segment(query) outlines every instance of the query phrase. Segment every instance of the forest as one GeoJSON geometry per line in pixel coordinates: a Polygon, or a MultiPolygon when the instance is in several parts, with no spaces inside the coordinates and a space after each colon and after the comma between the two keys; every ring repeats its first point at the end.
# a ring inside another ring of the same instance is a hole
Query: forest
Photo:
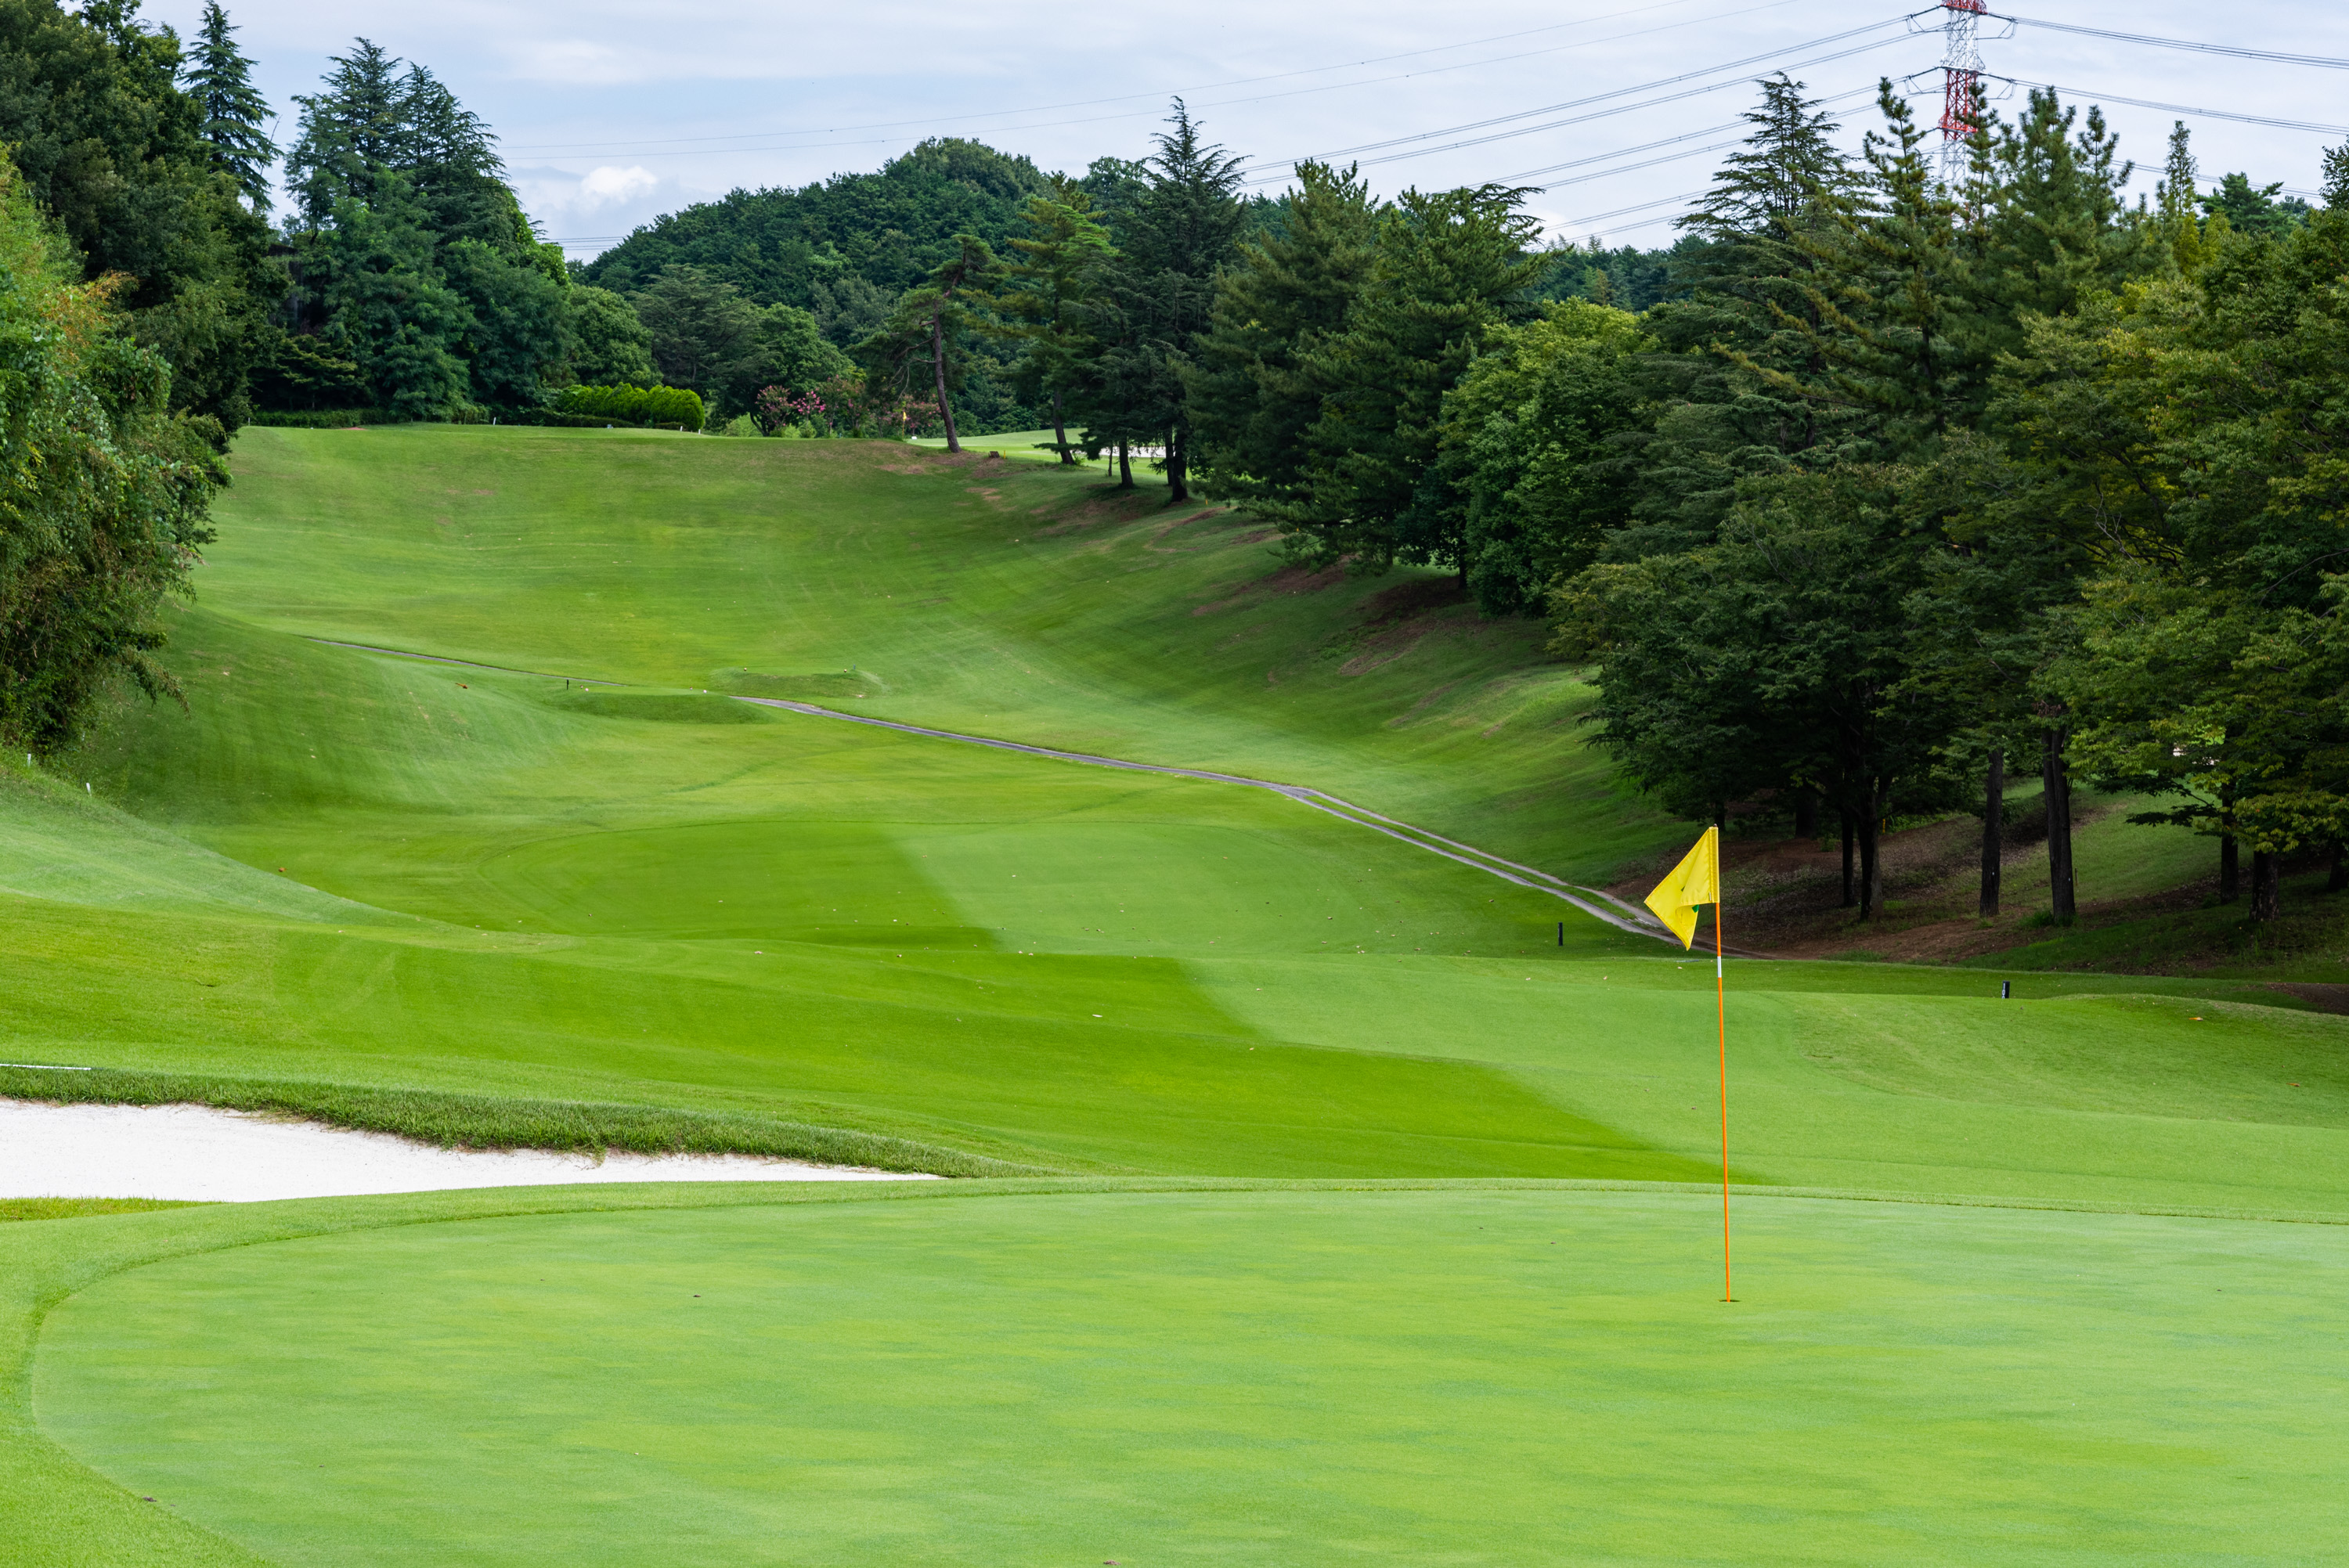
{"type": "Polygon", "coordinates": [[[2074,913],[2068,823],[2075,788],[2128,792],[2215,841],[2223,896],[2272,919],[2287,857],[2331,855],[2335,886],[2349,884],[2349,651],[2340,533],[2349,511],[2349,148],[2329,153],[2321,208],[2234,171],[2206,182],[2181,123],[2148,199],[2101,118],[2039,91],[2010,119],[1983,106],[1960,175],[1889,83],[1855,153],[1796,80],[1761,81],[1745,139],[1662,249],[1549,242],[1519,187],[1374,194],[1358,170],[1306,163],[1277,198],[1254,193],[1179,100],[1147,155],[1061,175],[971,141],[929,140],[873,172],[731,196],[666,216],[583,267],[540,237],[506,181],[493,134],[429,70],[358,39],[300,109],[285,149],[218,4],[186,44],[121,6],[0,0],[0,113],[16,321],[5,439],[14,451],[0,732],[36,750],[70,738],[94,691],[119,675],[160,692],[150,621],[204,541],[203,500],[239,425],[416,419],[670,426],[740,436],[888,437],[1048,428],[1060,459],[1157,469],[1173,504],[1202,494],[1267,520],[1293,563],[1363,573],[1434,568],[1488,616],[1543,617],[1600,696],[1592,734],[1631,783],[1682,817],[1842,837],[1846,901],[1866,919],[1882,905],[1878,840],[1891,822],[1971,810],[1984,820],[1982,910],[1996,910],[1999,826],[2009,779],[2038,775],[2057,920],[2074,913]],[[62,464],[46,429],[65,428],[106,461],[62,464]]]}

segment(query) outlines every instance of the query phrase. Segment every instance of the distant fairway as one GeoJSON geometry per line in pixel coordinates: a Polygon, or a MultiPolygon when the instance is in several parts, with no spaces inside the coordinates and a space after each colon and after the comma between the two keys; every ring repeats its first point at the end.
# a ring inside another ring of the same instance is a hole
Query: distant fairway
{"type": "Polygon", "coordinates": [[[193,710],[134,707],[47,777],[0,767],[0,934],[16,961],[0,1057],[268,1084],[695,1113],[900,1140],[946,1171],[989,1159],[1067,1178],[1051,1192],[953,1184],[942,1198],[454,1195],[101,1216],[0,1226],[0,1535],[37,1563],[319,1561],[780,1562],[2241,1562],[2320,1540],[2324,1445],[2337,1445],[2349,1162],[2349,1022],[2247,981],[2032,975],[1863,964],[1732,964],[1736,1180],[1925,1202],[1744,1199],[1741,1305],[1717,1305],[1718,1233],[1700,1187],[1718,1178],[1710,968],[1465,866],[1263,791],[1027,757],[729,702],[728,691],[1320,788],[1578,880],[1676,844],[1682,832],[1615,789],[1575,727],[1589,690],[1535,654],[1542,630],[1444,608],[1441,583],[1309,580],[1279,570],[1255,525],[1112,495],[1091,474],[859,444],[427,428],[245,434],[197,605],[171,611],[170,652],[193,710]],[[320,637],[511,666],[503,673],[320,645],[320,637]],[[1934,1204],[1951,1197],[2138,1211],[2099,1214],[1934,1204]],[[1423,1193],[1277,1186],[1395,1180],[1455,1183],[1423,1193]]]}
{"type": "Polygon", "coordinates": [[[50,1432],[72,1452],[187,1520],[284,1563],[2117,1563],[2328,1561],[2344,1542],[2334,1476],[2349,1422],[2349,1348],[2333,1334],[2349,1268],[2334,1228],[1770,1199],[1744,1205],[1749,1299],[1714,1303],[1702,1196],[1457,1189],[1432,1191],[1143,1192],[705,1207],[405,1225],[202,1254],[120,1275],[67,1302],[45,1335],[35,1390],[50,1432]]]}

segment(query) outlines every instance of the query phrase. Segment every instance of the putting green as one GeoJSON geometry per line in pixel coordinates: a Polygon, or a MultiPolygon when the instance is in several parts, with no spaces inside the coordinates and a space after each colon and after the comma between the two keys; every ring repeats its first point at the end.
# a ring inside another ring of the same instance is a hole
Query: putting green
{"type": "Polygon", "coordinates": [[[79,1458],[179,1517],[282,1563],[2226,1563],[2326,1559],[2343,1544],[2334,1475],[2349,1421],[2349,1344],[2338,1332],[2349,1260],[2334,1227],[1776,1199],[1741,1202],[1742,1302],[1719,1305],[1713,1211],[1702,1195],[1456,1188],[1434,1191],[1117,1192],[560,1214],[405,1226],[207,1253],[118,1274],[61,1305],[41,1341],[35,1397],[46,1429],[79,1458]]]}

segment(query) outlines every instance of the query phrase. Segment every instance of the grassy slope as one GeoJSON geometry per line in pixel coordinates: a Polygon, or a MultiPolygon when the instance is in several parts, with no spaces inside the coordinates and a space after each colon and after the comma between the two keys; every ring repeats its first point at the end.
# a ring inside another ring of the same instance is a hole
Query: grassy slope
{"type": "MultiPolygon", "coordinates": [[[[1710,976],[1610,931],[1544,899],[1260,792],[1084,769],[729,705],[695,689],[714,678],[940,724],[1297,779],[1587,875],[1649,842],[1571,741],[1572,681],[1519,666],[1524,637],[1441,616],[1415,641],[1366,624],[1360,584],[1266,603],[1261,544],[1115,513],[1040,539],[1091,483],[1041,469],[986,479],[881,448],[671,440],[545,432],[252,432],[228,532],[173,650],[196,711],[134,711],[59,781],[0,775],[0,926],[20,965],[3,1048],[11,1059],[639,1105],[795,1119],[1058,1168],[1257,1176],[1702,1176],[1713,1137],[1710,976]],[[560,683],[317,647],[296,631],[666,685],[669,695],[564,692],[560,683]]],[[[1511,1495],[1579,1499],[1595,1561],[1686,1530],[1756,1561],[1755,1518],[1799,1518],[1809,1560],[1913,1555],[1986,1506],[1975,1561],[2118,1541],[2147,1519],[2251,1553],[2300,1516],[2252,1517],[2225,1478],[2297,1487],[2302,1448],[2333,1436],[2302,1399],[2306,1350],[2338,1338],[2289,1278],[2333,1232],[1795,1202],[1763,1207],[1754,1282],[1778,1293],[1733,1346],[1687,1346],[1707,1244],[1686,1199],[1553,1191],[1524,1200],[1574,1248],[1589,1292],[1530,1392],[1484,1387],[1529,1353],[1525,1304],[1548,1291],[1466,1239],[1487,1196],[1455,1191],[1399,1225],[1330,1196],[996,1211],[1004,1268],[952,1301],[1004,1331],[943,1344],[931,1264],[961,1243],[923,1227],[843,1222],[820,1255],[863,1260],[829,1287],[889,1311],[887,1346],[764,1317],[735,1326],[792,1352],[767,1394],[881,1406],[756,1439],[762,1470],[679,1457],[657,1481],[721,1531],[774,1528],[765,1494],[790,1472],[809,1550],[950,1560],[1027,1531],[1094,1551],[1092,1522],[1127,1521],[1197,1555],[1287,1550],[1232,1522],[1282,1517],[1327,1540],[1387,1496],[1360,1554],[1412,1559],[1471,1528],[1444,1492],[1480,1474],[1511,1495]],[[1120,1369],[1073,1457],[1009,1477],[989,1455],[1033,1402],[1081,1406],[1091,1365],[1120,1369]],[[1757,1439],[1726,1507],[1656,1485],[1722,1430],[1711,1387],[1766,1387],[1730,1425],[1757,1439]],[[1407,1382],[1420,1480],[1399,1477],[1378,1391],[1434,1352],[1427,1322],[1462,1346],[1458,1377],[1407,1382]],[[1235,1346],[1327,1393],[1228,1404],[1235,1346]],[[1614,1412],[1603,1441],[1491,1442],[1492,1430],[1557,1432],[1568,1410],[1614,1412]],[[1271,1340],[1182,1309],[1216,1279],[1271,1340]],[[2253,1317],[2211,1316],[2210,1265],[2259,1292],[2253,1317]],[[2023,1432],[2047,1486],[1992,1479],[2023,1432]],[[2104,1413],[2084,1429],[2045,1394],[2068,1376],[2104,1413]],[[1423,1279],[1433,1315],[1377,1306],[1398,1276],[1423,1279]],[[941,1470],[1009,1509],[937,1508],[941,1470]],[[1181,1499],[1209,1534],[1181,1538],[1153,1498],[1181,1499]],[[1133,1367],[1185,1398],[1125,1398],[1133,1367]],[[2135,1487],[2110,1513],[2072,1497],[2135,1487]],[[2293,1434],[2250,1458],[2251,1429],[2293,1434]]],[[[534,1260],[574,1256],[584,1231],[525,1230],[500,1265],[441,1226],[385,1236],[370,1267],[273,1246],[126,1279],[72,1307],[42,1409],[92,1460],[269,1551],[305,1528],[347,1558],[357,1520],[534,1518],[709,1396],[696,1350],[605,1412],[573,1411],[538,1340],[534,1260]],[[299,1343],[284,1392],[355,1389],[383,1369],[347,1323],[390,1259],[421,1291],[505,1302],[474,1341],[541,1414],[513,1430],[464,1426],[449,1359],[370,1387],[369,1420],[300,1430],[346,1480],[305,1491],[232,1403],[123,1380],[172,1364],[214,1389],[299,1343]],[[105,1349],[155,1292],[202,1304],[140,1363],[105,1349]],[[421,1438],[370,1449],[371,1433],[450,1433],[471,1464],[459,1505],[421,1438]],[[317,1289],[295,1330],[243,1303],[317,1289]]],[[[2271,994],[2221,983],[2029,975],[2004,1005],[1981,972],[1791,963],[1734,973],[1739,1175],[1749,1181],[1898,1192],[2349,1215],[2349,1086],[2340,1019],[2242,1003],[2271,994]]],[[[32,1224],[16,1355],[47,1302],[140,1258],[304,1230],[590,1203],[509,1194],[32,1224]]],[[[238,1549],[146,1515],[30,1434],[19,1380],[0,1538],[155,1545],[150,1561],[243,1561],[238,1549]]],[[[707,1267],[785,1303],[791,1284],[739,1230],[627,1228],[595,1246],[615,1287],[596,1333],[664,1345],[678,1326],[646,1279],[707,1267]]],[[[1497,1509],[1511,1542],[1565,1524],[1497,1509]]]]}
{"type": "Polygon", "coordinates": [[[698,689],[724,683],[923,723],[945,723],[1154,761],[1251,770],[1319,787],[1584,879],[1678,832],[1614,790],[1572,723],[1589,694],[1567,670],[1528,661],[1545,634],[1533,623],[1480,624],[1464,606],[1366,627],[1364,601],[1424,577],[1304,584],[1278,573],[1262,528],[1159,504],[1163,488],[1121,499],[1092,471],[946,458],[875,442],[698,441],[640,433],[412,427],[351,432],[251,431],[238,444],[238,487],[220,507],[224,539],[202,577],[205,600],[278,629],[533,668],[698,689]]]}

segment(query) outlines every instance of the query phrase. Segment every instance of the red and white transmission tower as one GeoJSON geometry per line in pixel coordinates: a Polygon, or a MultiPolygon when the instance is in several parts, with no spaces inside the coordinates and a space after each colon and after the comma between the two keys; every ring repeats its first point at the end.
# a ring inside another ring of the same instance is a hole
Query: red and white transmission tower
{"type": "Polygon", "coordinates": [[[1980,132],[1975,102],[1982,63],[1978,42],[1979,17],[1987,10],[1987,0],[1940,0],[1945,14],[1944,40],[1945,101],[1940,126],[1943,138],[1939,169],[1943,184],[1954,191],[1961,183],[1969,168],[1971,139],[1980,132]]]}

